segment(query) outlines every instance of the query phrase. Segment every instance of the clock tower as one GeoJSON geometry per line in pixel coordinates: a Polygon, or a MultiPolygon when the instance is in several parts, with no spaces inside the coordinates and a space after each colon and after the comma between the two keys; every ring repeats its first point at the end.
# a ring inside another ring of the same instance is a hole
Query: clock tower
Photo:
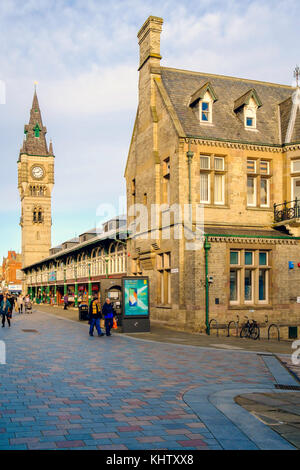
{"type": "Polygon", "coordinates": [[[48,149],[45,135],[47,131],[45,126],[43,126],[37,95],[35,89],[29,123],[23,127],[25,136],[22,147],[20,151],[18,163],[18,185],[21,201],[21,215],[20,224],[22,231],[22,266],[24,267],[32,264],[48,256],[51,245],[51,195],[54,184],[54,158],[52,145],[51,141],[48,149]]]}

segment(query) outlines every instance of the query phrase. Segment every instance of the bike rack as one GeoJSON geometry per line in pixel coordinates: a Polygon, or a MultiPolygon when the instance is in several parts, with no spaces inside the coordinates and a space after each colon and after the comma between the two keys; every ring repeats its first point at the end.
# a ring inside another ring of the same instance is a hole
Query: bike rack
{"type": "Polygon", "coordinates": [[[228,325],[227,330],[228,332],[227,337],[230,337],[230,325],[233,324],[236,326],[236,335],[238,338],[238,330],[239,326],[238,322],[237,322],[233,320],[229,322],[228,325]]]}
{"type": "Polygon", "coordinates": [[[209,325],[209,331],[211,328],[211,323],[214,321],[216,324],[217,334],[217,338],[219,335],[219,331],[218,324],[217,320],[213,318],[213,319],[210,320],[209,325]]]}
{"type": "Polygon", "coordinates": [[[270,340],[270,330],[273,326],[274,327],[277,329],[278,341],[280,341],[280,329],[278,325],[273,323],[273,324],[270,325],[268,329],[268,340],[270,340]]]}

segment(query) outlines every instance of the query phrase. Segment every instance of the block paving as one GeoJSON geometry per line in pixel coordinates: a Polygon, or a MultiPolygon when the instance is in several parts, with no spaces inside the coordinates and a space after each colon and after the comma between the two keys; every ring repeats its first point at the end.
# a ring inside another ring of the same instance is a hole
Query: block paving
{"type": "Polygon", "coordinates": [[[265,364],[257,354],[234,351],[200,348],[190,348],[186,346],[137,340],[118,334],[108,337],[89,337],[87,326],[38,311],[30,315],[14,315],[12,323],[12,328],[0,328],[0,339],[6,342],[7,364],[0,367],[0,450],[27,449],[86,449],[119,450],[158,449],[187,450],[191,449],[258,448],[244,433],[240,443],[241,430],[235,435],[238,427],[229,420],[219,437],[217,426],[210,428],[209,421],[201,419],[201,407],[198,412],[191,401],[185,401],[186,392],[216,386],[220,388],[260,387],[271,388],[275,380],[265,364]],[[23,329],[32,329],[38,332],[24,332],[23,329]]]}

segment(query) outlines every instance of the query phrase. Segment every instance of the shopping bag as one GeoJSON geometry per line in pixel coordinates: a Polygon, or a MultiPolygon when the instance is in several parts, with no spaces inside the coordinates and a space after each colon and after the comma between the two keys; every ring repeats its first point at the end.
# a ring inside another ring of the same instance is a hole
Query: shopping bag
{"type": "Polygon", "coordinates": [[[105,323],[104,319],[100,319],[100,327],[103,328],[105,327],[105,323]]]}
{"type": "Polygon", "coordinates": [[[114,317],[113,320],[113,328],[112,326],[113,329],[117,329],[117,321],[114,317]]]}

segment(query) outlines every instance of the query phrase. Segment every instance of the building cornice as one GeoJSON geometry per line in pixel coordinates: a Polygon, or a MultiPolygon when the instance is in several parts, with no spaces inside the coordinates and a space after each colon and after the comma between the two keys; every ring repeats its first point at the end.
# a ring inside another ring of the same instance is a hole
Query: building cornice
{"type": "Polygon", "coordinates": [[[286,144],[275,144],[273,145],[265,143],[253,143],[245,141],[240,141],[220,139],[216,138],[205,138],[194,136],[186,136],[188,137],[181,136],[185,143],[190,143],[210,146],[217,147],[237,149],[250,150],[264,152],[280,153],[284,153],[288,151],[295,151],[300,150],[300,143],[286,144]]]}

